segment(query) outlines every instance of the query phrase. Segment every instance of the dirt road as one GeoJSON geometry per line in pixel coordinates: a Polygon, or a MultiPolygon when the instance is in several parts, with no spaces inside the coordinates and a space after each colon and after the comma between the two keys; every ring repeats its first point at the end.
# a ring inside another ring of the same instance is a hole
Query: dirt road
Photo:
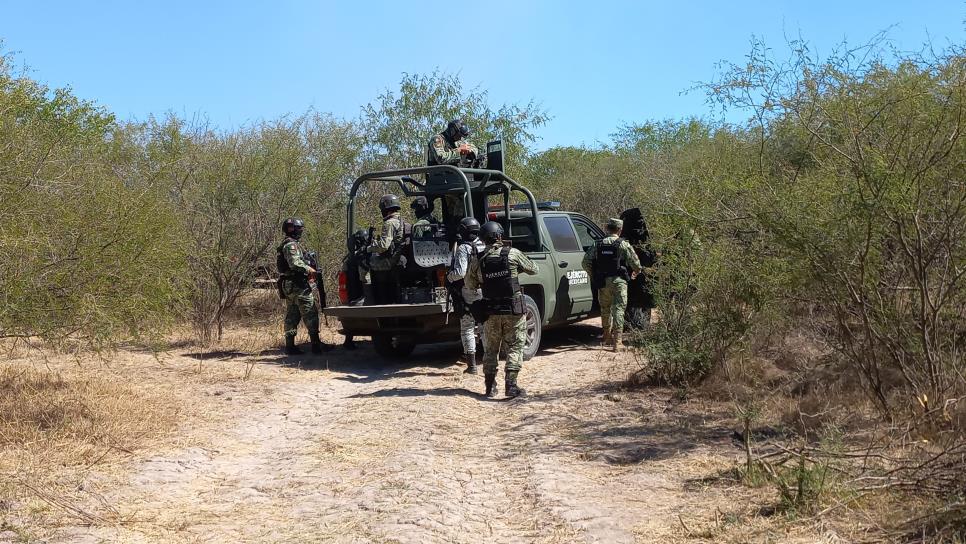
{"type": "Polygon", "coordinates": [[[482,377],[464,375],[452,362],[459,352],[456,345],[420,347],[409,362],[383,366],[367,344],[356,352],[334,351],[309,366],[279,355],[257,357],[264,369],[286,364],[291,377],[282,387],[235,389],[213,385],[210,392],[226,409],[203,442],[136,461],[125,484],[105,491],[98,501],[111,506],[121,523],[60,528],[54,542],[275,542],[416,543],[454,542],[523,543],[588,542],[615,543],[698,541],[726,534],[727,520],[746,519],[759,509],[760,493],[738,486],[710,485],[702,481],[733,462],[740,452],[731,441],[732,429],[706,406],[675,403],[669,390],[622,391],[618,386],[634,362],[589,347],[598,328],[585,323],[547,336],[544,351],[526,365],[520,381],[530,392],[528,400],[485,400],[482,377]]]}

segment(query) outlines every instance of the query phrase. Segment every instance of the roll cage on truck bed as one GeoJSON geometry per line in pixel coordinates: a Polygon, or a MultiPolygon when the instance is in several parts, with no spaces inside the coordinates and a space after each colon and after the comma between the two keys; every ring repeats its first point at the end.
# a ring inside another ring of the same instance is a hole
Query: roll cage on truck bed
{"type": "MultiPolygon", "coordinates": [[[[492,219],[501,223],[506,234],[504,238],[538,264],[539,274],[519,276],[526,302],[527,336],[525,358],[532,357],[538,350],[543,329],[564,325],[596,314],[599,310],[586,273],[580,267],[584,251],[604,235],[598,226],[584,215],[556,210],[560,203],[538,203],[530,191],[498,169],[464,168],[448,165],[435,165],[364,173],[352,184],[346,208],[346,247],[352,252],[352,233],[356,231],[355,206],[360,187],[371,181],[396,183],[406,197],[424,196],[443,210],[441,223],[413,233],[408,268],[400,270],[401,285],[398,304],[354,305],[343,299],[340,305],[324,308],[325,315],[339,318],[344,335],[371,336],[377,353],[388,358],[407,357],[417,344],[459,339],[459,321],[443,282],[457,239],[457,225],[464,216],[473,216],[482,223],[492,219]]],[[[488,154],[496,159],[497,168],[501,167],[502,143],[497,141],[487,144],[488,154]]]]}

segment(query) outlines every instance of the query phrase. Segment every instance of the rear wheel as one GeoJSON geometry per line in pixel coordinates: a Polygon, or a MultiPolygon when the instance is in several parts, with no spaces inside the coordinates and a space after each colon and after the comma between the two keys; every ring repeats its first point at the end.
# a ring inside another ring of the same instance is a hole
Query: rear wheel
{"type": "Polygon", "coordinates": [[[411,340],[401,336],[396,336],[388,334],[379,334],[372,337],[374,347],[376,352],[381,356],[390,359],[400,359],[408,357],[413,351],[416,344],[411,340]]]}
{"type": "Polygon", "coordinates": [[[537,304],[530,296],[524,295],[526,327],[526,341],[523,354],[524,360],[529,360],[536,354],[539,349],[542,336],[542,319],[537,304]]]}

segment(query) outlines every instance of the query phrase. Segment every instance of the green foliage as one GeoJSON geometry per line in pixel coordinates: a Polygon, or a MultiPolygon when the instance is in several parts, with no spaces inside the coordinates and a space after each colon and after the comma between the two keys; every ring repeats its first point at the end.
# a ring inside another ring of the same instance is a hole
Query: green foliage
{"type": "Polygon", "coordinates": [[[531,147],[536,140],[534,129],[544,125],[550,117],[532,101],[523,106],[504,105],[495,110],[489,105],[487,91],[477,88],[466,90],[459,76],[438,72],[428,75],[406,74],[400,82],[398,93],[388,90],[379,96],[376,103],[371,103],[363,108],[362,122],[368,143],[367,167],[397,168],[425,164],[428,141],[436,134],[443,130],[450,119],[461,118],[473,132],[470,139],[481,147],[492,138],[502,137],[505,145],[505,166],[511,174],[523,165],[532,152],[531,147]]]}
{"type": "Polygon", "coordinates": [[[78,337],[97,347],[112,342],[116,335],[133,336],[153,331],[176,315],[182,295],[178,288],[185,257],[179,243],[180,231],[173,210],[158,187],[150,183],[132,183],[124,174],[124,157],[132,150],[113,117],[93,104],[79,100],[64,89],[53,91],[27,78],[15,76],[8,57],[0,60],[0,295],[0,337],[28,338],[37,337],[52,341],[78,337]]]}
{"type": "MultiPolygon", "coordinates": [[[[280,224],[288,216],[304,217],[308,225],[311,247],[326,248],[323,243],[311,244],[323,234],[338,241],[342,217],[342,193],[358,157],[359,141],[353,125],[317,115],[308,115],[292,120],[280,120],[225,134],[217,133],[204,126],[189,126],[175,118],[150,123],[145,129],[150,136],[148,147],[157,176],[166,181],[171,197],[177,204],[188,239],[188,267],[192,277],[190,319],[202,339],[221,338],[226,315],[258,274],[268,275],[274,270],[275,252],[281,238],[280,224]]],[[[341,246],[337,241],[322,253],[330,258],[322,262],[337,262],[341,246]]]]}

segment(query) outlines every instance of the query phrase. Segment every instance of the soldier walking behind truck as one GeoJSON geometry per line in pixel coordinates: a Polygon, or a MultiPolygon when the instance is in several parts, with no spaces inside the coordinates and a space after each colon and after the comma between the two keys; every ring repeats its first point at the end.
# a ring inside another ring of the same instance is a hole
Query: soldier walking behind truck
{"type": "Polygon", "coordinates": [[[490,399],[496,396],[495,382],[501,345],[506,345],[507,358],[505,370],[505,397],[512,398],[526,395],[525,390],[519,387],[517,382],[523,359],[523,353],[526,341],[526,326],[525,305],[518,277],[519,273],[536,274],[539,267],[520,251],[502,243],[503,227],[495,221],[489,221],[481,226],[481,236],[486,245],[484,252],[472,259],[465,283],[468,289],[481,288],[483,298],[475,304],[484,306],[480,317],[483,322],[485,395],[490,399]]]}
{"type": "Polygon", "coordinates": [[[641,264],[630,243],[619,236],[623,223],[620,219],[610,218],[605,225],[606,236],[588,249],[582,261],[582,266],[592,279],[594,288],[598,290],[598,298],[601,309],[601,318],[603,331],[602,345],[611,347],[615,352],[623,347],[622,338],[625,310],[627,303],[627,288],[629,279],[634,279],[641,270],[641,264]]]}
{"type": "Polygon", "coordinates": [[[455,252],[447,275],[456,308],[456,312],[460,317],[460,332],[465,361],[467,366],[465,373],[478,374],[476,358],[476,321],[469,309],[470,305],[482,298],[482,293],[480,289],[468,289],[465,280],[472,258],[485,250],[485,246],[479,237],[481,227],[479,222],[473,217],[465,217],[459,224],[458,231],[460,240],[455,252]]]}

